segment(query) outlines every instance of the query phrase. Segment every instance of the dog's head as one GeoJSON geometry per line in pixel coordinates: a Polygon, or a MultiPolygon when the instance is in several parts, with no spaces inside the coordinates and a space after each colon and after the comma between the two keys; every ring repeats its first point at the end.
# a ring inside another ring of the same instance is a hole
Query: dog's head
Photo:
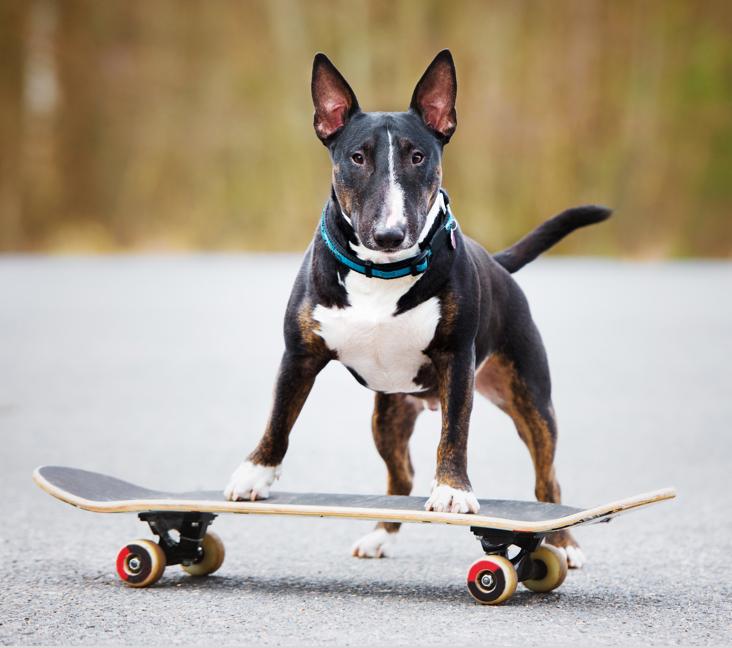
{"type": "Polygon", "coordinates": [[[457,121],[455,107],[457,85],[453,60],[449,50],[442,50],[431,63],[416,85],[408,112],[362,112],[354,93],[346,80],[324,54],[317,54],[313,63],[312,94],[315,110],[314,125],[317,136],[327,146],[333,163],[332,180],[334,190],[344,216],[351,224],[359,242],[359,249],[375,261],[383,261],[409,255],[431,224],[442,178],[441,160],[443,147],[455,131],[457,121]]]}

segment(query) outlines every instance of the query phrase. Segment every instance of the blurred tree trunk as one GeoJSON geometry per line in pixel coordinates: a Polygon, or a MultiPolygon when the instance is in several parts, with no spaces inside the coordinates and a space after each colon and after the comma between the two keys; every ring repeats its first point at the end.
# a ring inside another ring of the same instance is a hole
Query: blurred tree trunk
{"type": "Polygon", "coordinates": [[[23,119],[23,92],[24,38],[28,6],[24,0],[6,0],[0,4],[0,250],[16,249],[24,244],[24,235],[21,218],[22,210],[21,187],[21,163],[23,119]]]}
{"type": "MultiPolygon", "coordinates": [[[[94,47],[94,39],[105,40],[104,25],[100,24],[97,7],[83,0],[66,0],[58,4],[57,54],[58,76],[63,99],[58,112],[59,164],[63,180],[59,209],[63,218],[76,223],[96,219],[108,220],[100,194],[101,169],[96,154],[99,147],[104,145],[100,111],[103,103],[104,85],[99,70],[103,54],[94,47]]],[[[100,7],[105,13],[109,8],[100,7]]]]}

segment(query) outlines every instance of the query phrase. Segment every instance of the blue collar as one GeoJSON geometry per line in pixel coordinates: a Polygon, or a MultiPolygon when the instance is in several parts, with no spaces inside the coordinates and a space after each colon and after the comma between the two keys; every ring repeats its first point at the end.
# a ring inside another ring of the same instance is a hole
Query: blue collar
{"type": "Polygon", "coordinates": [[[362,260],[345,249],[329,234],[326,220],[327,202],[323,209],[320,225],[320,234],[329,251],[339,262],[352,270],[370,278],[393,279],[411,275],[417,275],[426,271],[429,266],[435,251],[447,242],[451,249],[455,249],[453,232],[457,227],[457,222],[452,213],[446,191],[439,189],[442,195],[444,207],[440,212],[438,219],[439,226],[419,244],[420,252],[414,256],[396,262],[380,264],[362,260]]]}

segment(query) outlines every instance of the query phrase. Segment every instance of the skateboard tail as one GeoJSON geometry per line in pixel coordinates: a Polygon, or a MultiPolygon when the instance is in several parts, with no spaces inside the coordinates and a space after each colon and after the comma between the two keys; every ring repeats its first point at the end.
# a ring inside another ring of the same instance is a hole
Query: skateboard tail
{"type": "Polygon", "coordinates": [[[668,487],[619,500],[610,504],[588,509],[575,515],[576,519],[564,526],[558,528],[557,531],[565,528],[590,524],[607,523],[622,514],[643,508],[664,501],[676,498],[677,493],[674,488],[668,487]]]}

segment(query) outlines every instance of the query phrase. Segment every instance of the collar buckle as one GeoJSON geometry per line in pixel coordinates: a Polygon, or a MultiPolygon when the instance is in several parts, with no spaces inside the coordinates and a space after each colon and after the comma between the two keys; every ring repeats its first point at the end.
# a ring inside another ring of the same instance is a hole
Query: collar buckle
{"type": "Polygon", "coordinates": [[[423,255],[419,255],[413,259],[410,265],[410,272],[412,276],[416,276],[421,273],[418,267],[426,257],[423,257],[423,255]]]}

